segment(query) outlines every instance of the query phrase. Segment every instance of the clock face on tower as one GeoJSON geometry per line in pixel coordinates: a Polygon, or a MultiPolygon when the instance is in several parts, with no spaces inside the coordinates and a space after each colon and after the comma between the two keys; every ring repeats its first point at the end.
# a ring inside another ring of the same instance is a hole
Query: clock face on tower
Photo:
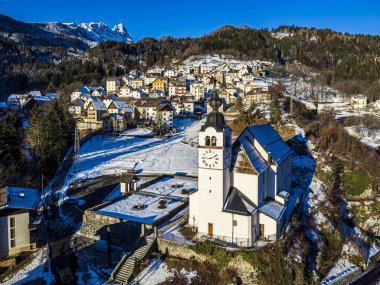
{"type": "Polygon", "coordinates": [[[214,150],[206,150],[202,153],[202,157],[201,158],[203,166],[206,167],[210,168],[219,166],[220,163],[218,155],[214,150]]]}

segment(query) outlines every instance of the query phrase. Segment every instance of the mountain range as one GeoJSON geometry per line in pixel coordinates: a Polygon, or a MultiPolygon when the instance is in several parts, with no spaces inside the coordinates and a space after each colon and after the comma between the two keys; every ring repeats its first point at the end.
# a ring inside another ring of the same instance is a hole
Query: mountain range
{"type": "Polygon", "coordinates": [[[125,27],[121,23],[111,28],[106,24],[101,22],[95,24],[94,22],[77,24],[73,23],[26,23],[0,14],[0,35],[7,39],[16,43],[28,46],[42,46],[63,47],[73,49],[79,51],[84,51],[97,45],[98,43],[110,40],[124,42],[133,42],[125,27]]]}

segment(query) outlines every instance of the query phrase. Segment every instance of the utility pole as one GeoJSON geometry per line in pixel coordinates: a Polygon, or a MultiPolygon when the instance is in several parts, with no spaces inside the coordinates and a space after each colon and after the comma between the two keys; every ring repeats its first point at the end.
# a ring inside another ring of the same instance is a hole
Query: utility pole
{"type": "Polygon", "coordinates": [[[80,136],[78,126],[78,122],[76,122],[75,125],[75,131],[74,144],[73,163],[74,174],[78,173],[81,169],[80,164],[80,159],[79,155],[80,149],[80,136]]]}

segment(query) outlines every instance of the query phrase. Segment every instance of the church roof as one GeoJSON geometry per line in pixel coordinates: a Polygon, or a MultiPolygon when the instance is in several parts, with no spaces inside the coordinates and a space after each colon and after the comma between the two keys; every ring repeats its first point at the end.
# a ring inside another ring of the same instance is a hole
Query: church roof
{"type": "Polygon", "coordinates": [[[248,198],[241,192],[236,188],[235,187],[231,187],[230,191],[226,199],[223,210],[229,212],[244,215],[249,215],[254,212],[257,208],[249,198],[248,198]]]}
{"type": "Polygon", "coordinates": [[[213,111],[207,115],[206,123],[201,127],[201,131],[205,130],[209,127],[213,127],[217,132],[221,132],[228,127],[224,119],[224,115],[218,111],[219,107],[223,104],[222,101],[215,92],[214,92],[213,96],[209,99],[209,103],[210,105],[213,109],[213,111]]]}
{"type": "Polygon", "coordinates": [[[279,164],[294,152],[290,148],[271,125],[271,124],[267,123],[267,124],[256,125],[247,127],[249,131],[264,149],[268,153],[269,153],[274,161],[279,164]]]}
{"type": "MultiPolygon", "coordinates": [[[[261,174],[262,173],[269,167],[265,161],[260,155],[250,140],[246,137],[240,137],[234,145],[233,154],[233,164],[237,170],[243,167],[242,163],[241,162],[239,156],[244,152],[247,156],[250,163],[257,173],[257,174],[261,174]]],[[[248,171],[249,173],[249,169],[245,169],[248,171]]]]}
{"type": "Polygon", "coordinates": [[[276,221],[280,221],[285,211],[286,207],[270,199],[266,199],[260,204],[259,209],[260,212],[276,220],[276,221]]]}

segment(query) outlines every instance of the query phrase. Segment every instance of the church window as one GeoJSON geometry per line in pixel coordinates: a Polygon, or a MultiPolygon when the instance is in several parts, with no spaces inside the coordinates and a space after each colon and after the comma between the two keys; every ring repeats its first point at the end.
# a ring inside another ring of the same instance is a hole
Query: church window
{"type": "Polygon", "coordinates": [[[216,146],[216,138],[214,135],[211,139],[211,146],[216,146]]]}
{"type": "Polygon", "coordinates": [[[211,193],[211,190],[209,190],[209,193],[211,193]]]}
{"type": "Polygon", "coordinates": [[[211,177],[208,178],[211,180],[211,177]]]}
{"type": "Polygon", "coordinates": [[[237,220],[233,220],[233,226],[237,226],[237,220]]]}
{"type": "Polygon", "coordinates": [[[208,136],[206,136],[205,140],[205,144],[206,146],[210,146],[210,137],[208,136]]]}

